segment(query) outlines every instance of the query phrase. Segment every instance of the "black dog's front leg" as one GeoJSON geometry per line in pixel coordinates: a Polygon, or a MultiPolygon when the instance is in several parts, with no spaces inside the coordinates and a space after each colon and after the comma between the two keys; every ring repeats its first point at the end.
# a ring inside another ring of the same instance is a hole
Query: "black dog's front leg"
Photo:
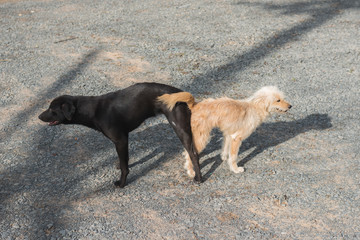
{"type": "Polygon", "coordinates": [[[126,135],[116,142],[115,143],[116,149],[119,159],[120,162],[121,176],[120,180],[115,182],[115,186],[122,188],[124,187],[126,183],[126,179],[129,172],[128,164],[129,160],[128,147],[128,135],[126,135]]]}

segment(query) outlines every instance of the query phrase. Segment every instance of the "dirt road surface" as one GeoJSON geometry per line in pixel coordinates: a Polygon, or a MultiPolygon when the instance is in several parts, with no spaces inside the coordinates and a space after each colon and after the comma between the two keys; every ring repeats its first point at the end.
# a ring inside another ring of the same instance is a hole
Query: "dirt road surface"
{"type": "Polygon", "coordinates": [[[360,5],[358,0],[229,0],[169,1],[65,0],[11,1],[1,0],[0,6],[0,239],[360,239],[360,125],[359,83],[360,77],[360,5]],[[221,133],[214,130],[212,140],[200,158],[205,182],[199,186],[186,176],[180,142],[163,116],[148,120],[138,129],[130,134],[130,172],[128,184],[124,189],[116,189],[112,183],[119,178],[120,171],[114,168],[118,157],[111,142],[99,133],[81,126],[62,126],[48,127],[36,118],[48,105],[51,99],[61,94],[82,95],[98,95],[126,87],[142,81],[166,83],[191,92],[197,99],[225,96],[243,99],[264,85],[277,85],[287,96],[293,107],[288,114],[274,115],[244,142],[239,153],[239,164],[245,167],[244,173],[234,175],[220,159],[221,133]]]}

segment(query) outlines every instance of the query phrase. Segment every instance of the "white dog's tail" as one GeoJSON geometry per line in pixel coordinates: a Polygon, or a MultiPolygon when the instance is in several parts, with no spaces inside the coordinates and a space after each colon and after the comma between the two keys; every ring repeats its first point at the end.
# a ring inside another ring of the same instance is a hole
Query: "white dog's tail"
{"type": "Polygon", "coordinates": [[[177,102],[185,102],[188,106],[190,110],[192,109],[195,104],[195,100],[193,96],[188,92],[179,92],[177,93],[169,94],[165,94],[161,96],[158,97],[157,100],[162,103],[165,104],[170,111],[173,109],[177,102]]]}

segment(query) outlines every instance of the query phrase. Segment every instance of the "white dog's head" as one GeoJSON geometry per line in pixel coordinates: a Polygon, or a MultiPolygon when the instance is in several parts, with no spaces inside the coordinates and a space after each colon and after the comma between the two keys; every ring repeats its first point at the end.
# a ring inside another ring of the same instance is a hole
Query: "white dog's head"
{"type": "Polygon", "coordinates": [[[257,91],[251,98],[250,96],[250,101],[254,102],[255,104],[263,106],[267,112],[286,112],[292,107],[290,103],[286,102],[284,99],[284,95],[277,87],[273,86],[266,86],[257,91]]]}

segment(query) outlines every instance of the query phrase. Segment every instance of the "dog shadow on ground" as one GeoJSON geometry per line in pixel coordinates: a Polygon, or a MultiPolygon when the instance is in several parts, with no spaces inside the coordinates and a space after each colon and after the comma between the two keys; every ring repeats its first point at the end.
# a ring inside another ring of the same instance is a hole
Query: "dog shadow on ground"
{"type": "MultiPolygon", "coordinates": [[[[272,123],[263,123],[251,136],[244,140],[240,148],[239,153],[241,153],[255,147],[255,149],[238,163],[239,166],[243,166],[259,154],[271,147],[273,147],[285,142],[295,137],[300,134],[313,130],[321,131],[332,127],[331,118],[326,114],[312,114],[302,119],[286,122],[288,121],[283,121],[272,123]]],[[[223,162],[219,154],[206,160],[201,163],[202,170],[206,165],[212,164],[209,171],[206,172],[203,176],[205,182],[223,162]]],[[[211,152],[219,148],[218,140],[221,136],[221,132],[217,132],[207,148],[202,155],[202,156],[211,152]]]]}
{"type": "MultiPolygon", "coordinates": [[[[127,181],[127,185],[131,185],[135,181],[139,180],[146,175],[151,171],[158,168],[161,165],[171,161],[179,161],[174,158],[178,158],[179,154],[183,152],[184,148],[176,134],[169,124],[167,123],[161,123],[147,128],[141,131],[132,133],[128,143],[136,142],[138,146],[143,146],[152,150],[147,150],[148,153],[142,157],[139,158],[137,155],[138,151],[140,153],[145,152],[137,147],[136,146],[134,150],[130,149],[129,156],[129,166],[130,172],[127,181]],[[156,143],[152,145],[151,141],[155,141],[156,143]],[[136,161],[131,161],[134,159],[139,159],[136,161]],[[158,158],[155,160],[152,158],[158,158]]],[[[118,167],[119,160],[116,157],[116,166],[118,167]]],[[[181,160],[184,157],[180,156],[181,160]]]]}

